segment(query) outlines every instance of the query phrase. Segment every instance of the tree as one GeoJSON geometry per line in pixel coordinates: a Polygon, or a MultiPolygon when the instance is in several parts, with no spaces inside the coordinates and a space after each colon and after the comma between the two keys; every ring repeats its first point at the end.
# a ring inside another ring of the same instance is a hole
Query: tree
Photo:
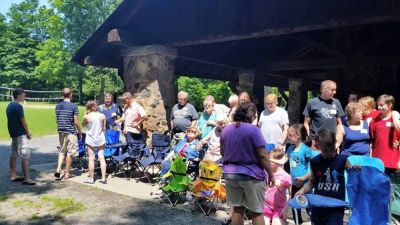
{"type": "Polygon", "coordinates": [[[178,80],[178,91],[184,91],[188,92],[189,96],[189,102],[194,105],[197,110],[203,110],[203,101],[207,95],[213,95],[217,103],[227,104],[229,96],[233,94],[227,82],[211,80],[207,79],[191,78],[185,76],[181,76],[178,80]]]}
{"type": "Polygon", "coordinates": [[[0,73],[1,83],[11,87],[20,86],[26,88],[37,88],[42,86],[42,82],[38,81],[37,80],[34,74],[34,69],[38,62],[36,61],[35,54],[38,45],[43,37],[38,24],[38,0],[27,0],[19,4],[14,4],[12,5],[8,14],[9,21],[6,26],[5,32],[1,36],[2,47],[0,53],[0,59],[2,67],[0,73]]]}
{"type": "MultiPolygon", "coordinates": [[[[68,52],[72,55],[90,36],[115,8],[122,0],[93,0],[89,1],[85,0],[53,0],[51,3],[53,7],[57,10],[64,23],[64,34],[65,46],[68,52]]],[[[89,70],[73,63],[72,65],[69,65],[69,71],[73,71],[75,76],[77,77],[80,103],[83,103],[83,94],[84,76],[91,78],[98,76],[99,72],[95,70],[89,70]]]]}

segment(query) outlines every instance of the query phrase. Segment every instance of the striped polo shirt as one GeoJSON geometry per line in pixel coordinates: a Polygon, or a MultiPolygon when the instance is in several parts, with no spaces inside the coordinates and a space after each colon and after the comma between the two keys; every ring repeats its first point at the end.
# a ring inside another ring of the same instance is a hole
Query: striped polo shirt
{"type": "Polygon", "coordinates": [[[77,105],[74,104],[69,101],[64,101],[58,104],[57,105],[55,111],[56,115],[58,128],[58,132],[63,132],[67,133],[76,134],[77,132],[74,123],[74,116],[78,116],[79,113],[77,105]]]}

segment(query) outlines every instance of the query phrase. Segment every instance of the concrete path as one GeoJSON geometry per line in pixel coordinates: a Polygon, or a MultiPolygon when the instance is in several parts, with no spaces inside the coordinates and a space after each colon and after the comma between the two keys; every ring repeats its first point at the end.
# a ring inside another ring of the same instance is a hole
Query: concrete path
{"type": "Polygon", "coordinates": [[[153,186],[122,179],[110,179],[109,184],[102,186],[97,183],[93,185],[83,185],[81,180],[85,174],[67,181],[55,181],[53,175],[57,153],[57,136],[51,136],[32,140],[30,144],[32,148],[31,161],[34,176],[37,182],[36,186],[25,186],[20,183],[9,181],[8,159],[10,150],[9,141],[0,142],[0,165],[0,224],[126,224],[194,224],[215,225],[221,223],[208,217],[166,206],[149,197],[135,198],[139,196],[151,196],[142,194],[143,189],[154,188],[153,186]],[[72,208],[67,204],[76,204],[83,207],[72,208]],[[114,189],[119,190],[122,194],[118,194],[114,189]]]}
{"type": "MultiPolygon", "coordinates": [[[[87,173],[74,172],[79,175],[65,181],[55,181],[53,175],[56,165],[58,153],[56,146],[58,145],[58,140],[57,136],[49,136],[41,138],[34,139],[30,142],[31,150],[31,168],[37,177],[38,185],[35,187],[26,187],[17,183],[13,183],[9,182],[8,167],[8,163],[10,148],[10,141],[0,141],[0,157],[4,159],[0,161],[0,194],[7,196],[7,201],[9,205],[16,199],[33,199],[40,200],[40,196],[51,194],[57,196],[71,196],[75,199],[80,200],[86,204],[91,212],[81,212],[63,217],[62,223],[70,223],[86,224],[90,223],[111,224],[178,224],[184,222],[190,224],[219,224],[228,217],[226,204],[221,206],[223,210],[219,210],[208,217],[204,217],[199,213],[192,214],[191,210],[193,206],[188,203],[173,208],[165,204],[159,204],[160,196],[155,194],[158,190],[158,185],[153,186],[147,183],[137,182],[133,179],[129,180],[119,177],[112,178],[109,176],[107,184],[102,184],[98,182],[94,184],[87,184],[83,182],[87,179],[87,173]]],[[[5,216],[7,223],[20,223],[25,224],[23,220],[32,215],[27,215],[19,213],[4,213],[4,204],[0,209],[0,217],[5,216]]],[[[34,223],[61,222],[53,215],[46,215],[46,213],[39,214],[38,220],[33,220],[27,224],[34,223]],[[48,218],[53,216],[53,220],[48,218]],[[45,221],[44,217],[50,221],[45,221]]],[[[294,224],[292,220],[289,220],[289,224],[294,224]]],[[[304,222],[305,225],[310,224],[309,222],[304,222]]]]}

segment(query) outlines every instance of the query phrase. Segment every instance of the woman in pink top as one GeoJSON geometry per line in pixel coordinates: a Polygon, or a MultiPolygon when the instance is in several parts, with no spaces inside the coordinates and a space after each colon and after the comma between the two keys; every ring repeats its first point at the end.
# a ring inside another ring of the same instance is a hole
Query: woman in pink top
{"type": "MultiPolygon", "coordinates": [[[[275,186],[268,188],[265,193],[264,212],[263,212],[266,225],[278,225],[285,224],[285,221],[283,221],[283,217],[284,211],[287,205],[286,189],[287,190],[291,187],[291,177],[288,173],[283,170],[281,165],[275,162],[278,161],[271,161],[271,165],[273,172],[275,180],[275,186]]],[[[272,159],[279,160],[283,158],[285,154],[283,151],[276,149],[270,152],[272,159]]]]}

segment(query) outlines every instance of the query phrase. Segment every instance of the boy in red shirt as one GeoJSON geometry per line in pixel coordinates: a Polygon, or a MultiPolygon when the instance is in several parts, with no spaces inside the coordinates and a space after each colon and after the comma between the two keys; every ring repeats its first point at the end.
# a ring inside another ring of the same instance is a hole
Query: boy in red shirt
{"type": "Polygon", "coordinates": [[[381,159],[383,162],[385,167],[385,171],[389,176],[395,172],[399,167],[398,165],[400,160],[399,159],[400,156],[399,151],[394,144],[396,141],[395,129],[393,125],[392,112],[393,107],[395,102],[393,96],[384,94],[379,97],[377,101],[378,109],[380,111],[380,115],[372,120],[370,124],[371,139],[372,147],[372,156],[381,159]]]}

